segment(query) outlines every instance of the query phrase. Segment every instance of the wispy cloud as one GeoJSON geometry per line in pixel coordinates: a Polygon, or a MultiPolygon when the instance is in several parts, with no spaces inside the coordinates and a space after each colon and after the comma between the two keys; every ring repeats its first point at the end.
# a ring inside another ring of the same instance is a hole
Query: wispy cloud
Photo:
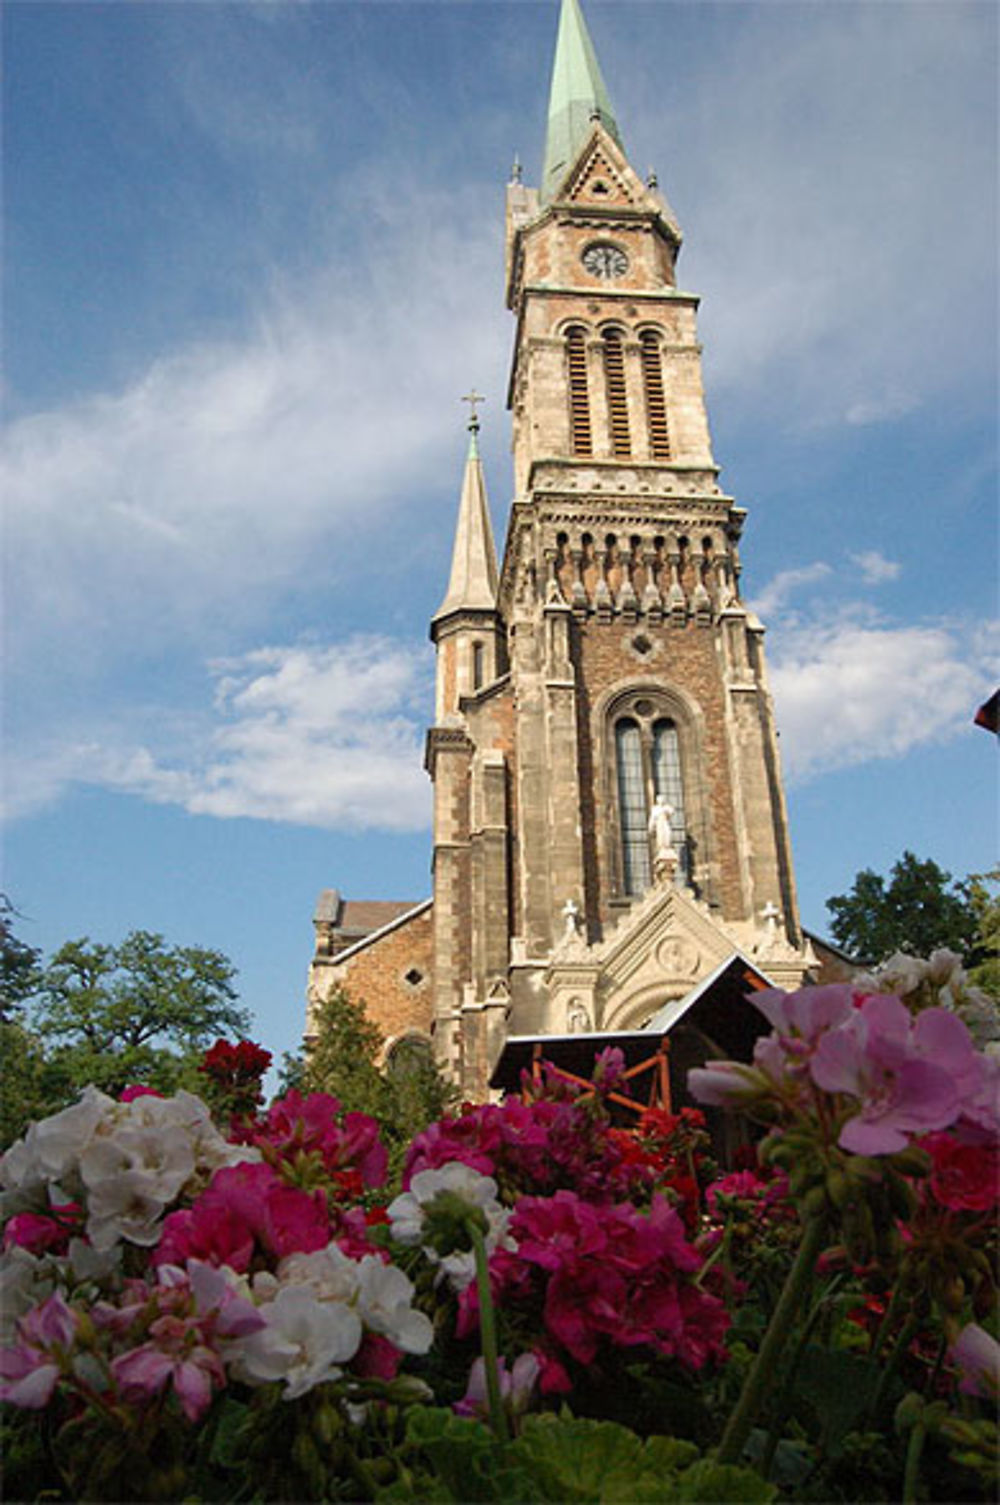
{"type": "Polygon", "coordinates": [[[749,607],[766,621],[787,605],[792,598],[805,587],[826,579],[833,574],[831,566],[823,561],[817,561],[805,566],[779,571],[765,586],[761,592],[748,603],[749,607]]]}
{"type": "Polygon", "coordinates": [[[474,376],[492,394],[502,393],[507,331],[502,311],[482,300],[496,267],[492,217],[472,194],[463,214],[458,193],[439,216],[435,197],[414,194],[405,202],[367,204],[381,232],[349,268],[336,262],[305,286],[277,288],[243,341],[197,345],[160,356],[133,385],[11,424],[0,459],[0,482],[7,502],[7,546],[19,563],[8,584],[13,662],[71,634],[79,646],[96,639],[104,655],[162,637],[165,626],[196,634],[222,610],[242,611],[248,590],[271,599],[297,579],[314,586],[318,561],[331,592],[343,585],[353,563],[348,543],[359,548],[392,518],[413,539],[413,499],[431,488],[445,502],[449,522],[458,481],[459,395],[474,376]],[[419,286],[420,298],[400,303],[399,288],[419,286]]]}
{"type": "Polygon", "coordinates": [[[876,585],[897,579],[900,575],[902,567],[900,563],[888,559],[875,549],[849,555],[852,561],[856,565],[863,583],[871,585],[876,585]]]}
{"type": "Polygon", "coordinates": [[[980,5],[907,5],[885,6],[761,6],[730,13],[713,35],[711,89],[702,70],[677,70],[667,91],[655,77],[636,80],[643,132],[650,152],[672,151],[661,173],[690,238],[681,273],[705,298],[703,320],[710,387],[748,420],[793,429],[870,425],[897,419],[933,399],[963,395],[974,410],[987,413],[995,353],[989,309],[995,307],[995,133],[983,125],[996,117],[994,12],[980,5]]]}
{"type": "Polygon", "coordinates": [[[196,721],[186,718],[182,736],[177,726],[149,727],[146,743],[134,742],[129,728],[110,728],[107,737],[63,744],[10,767],[10,814],[26,814],[49,803],[73,783],[99,786],[220,818],[245,817],[326,828],[407,831],[422,829],[429,821],[430,787],[421,762],[425,705],[430,693],[430,650],[379,637],[355,637],[338,644],[263,648],[209,666],[215,683],[214,708],[196,721]]]}
{"type": "Polygon", "coordinates": [[[832,770],[883,758],[900,757],[925,744],[946,741],[969,727],[976,706],[996,680],[996,627],[946,622],[898,626],[858,620],[849,612],[836,619],[777,631],[771,643],[770,679],[782,741],[784,769],[792,780],[802,781],[832,770]]]}

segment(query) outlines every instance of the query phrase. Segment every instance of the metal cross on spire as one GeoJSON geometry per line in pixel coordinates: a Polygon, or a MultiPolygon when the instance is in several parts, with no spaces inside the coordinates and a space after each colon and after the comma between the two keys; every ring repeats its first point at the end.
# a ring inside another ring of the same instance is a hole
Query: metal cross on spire
{"type": "Polygon", "coordinates": [[[464,395],[461,400],[469,403],[471,412],[469,428],[477,431],[479,427],[478,415],[476,409],[477,404],[487,401],[485,397],[477,392],[474,385],[469,394],[464,395]]]}

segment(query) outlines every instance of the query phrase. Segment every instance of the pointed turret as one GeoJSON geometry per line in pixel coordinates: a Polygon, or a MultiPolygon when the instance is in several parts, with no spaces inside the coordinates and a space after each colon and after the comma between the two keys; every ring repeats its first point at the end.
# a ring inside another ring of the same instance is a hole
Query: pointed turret
{"type": "Polygon", "coordinates": [[[501,635],[497,605],[498,569],[484,476],[478,449],[479,424],[474,405],[483,399],[474,392],[469,397],[473,410],[469,426],[470,437],[458,513],[449,583],[444,600],[431,620],[430,635],[437,648],[436,720],[440,726],[461,714],[462,697],[473,695],[495,680],[501,666],[501,635]]]}
{"type": "Polygon", "coordinates": [[[479,422],[474,412],[469,424],[470,436],[457,522],[449,584],[444,600],[432,620],[435,625],[443,618],[462,611],[491,611],[495,610],[498,578],[496,555],[484,477],[478,449],[479,422]]]}
{"type": "Polygon", "coordinates": [[[550,200],[586,142],[597,118],[620,147],[621,137],[592,43],[577,0],[562,0],[561,11],[550,95],[546,148],[541,190],[542,203],[550,200]]]}

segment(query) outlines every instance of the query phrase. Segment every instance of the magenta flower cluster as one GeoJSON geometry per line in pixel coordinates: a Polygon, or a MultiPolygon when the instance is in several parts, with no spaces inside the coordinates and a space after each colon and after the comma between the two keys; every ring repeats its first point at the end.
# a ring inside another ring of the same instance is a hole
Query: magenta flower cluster
{"type": "Polygon", "coordinates": [[[457,1161],[495,1179],[502,1193],[548,1195],[569,1188],[585,1201],[647,1200],[656,1182],[655,1168],[638,1162],[614,1136],[607,1133],[607,1119],[589,1102],[542,1095],[530,1103],[511,1097],[500,1103],[467,1108],[459,1117],[443,1117],[414,1139],[405,1162],[404,1187],[419,1172],[457,1161]]]}
{"type": "MultiPolygon", "coordinates": [[[[550,1197],[523,1197],[518,1201],[508,1229],[515,1248],[500,1247],[490,1259],[491,1288],[498,1306],[539,1312],[543,1336],[537,1352],[541,1364],[540,1387],[544,1393],[572,1389],[567,1361],[589,1366],[610,1348],[638,1349],[675,1359],[692,1371],[725,1358],[723,1340],[730,1318],[718,1298],[695,1287],[690,1277],[702,1266],[703,1256],[687,1242],[682,1218],[663,1196],[655,1195],[647,1211],[628,1204],[594,1204],[563,1188],[550,1197]]],[[[459,1336],[474,1333],[478,1322],[477,1289],[470,1284],[459,1296],[459,1336]]]]}

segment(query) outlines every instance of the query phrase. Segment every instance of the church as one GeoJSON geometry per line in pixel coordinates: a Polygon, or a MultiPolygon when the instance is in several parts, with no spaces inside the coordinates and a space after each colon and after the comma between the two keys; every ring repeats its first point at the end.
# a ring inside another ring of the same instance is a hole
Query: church
{"type": "Polygon", "coordinates": [[[417,902],[363,901],[325,889],[316,910],[309,1015],[336,985],[364,1003],[392,1049],[425,1043],[468,1098],[482,1099],[507,1041],[637,1031],[676,1016],[736,959],[765,981],[792,989],[817,974],[817,956],[799,921],[776,728],[767,679],[763,626],[741,599],[739,553],[746,512],[720,485],[703,394],[696,297],[677,283],[681,229],[654,177],[642,178],[630,163],[578,0],[561,0],[541,186],[529,187],[516,167],[506,195],[505,300],[517,324],[507,400],[511,412],[514,488],[502,555],[498,560],[479,453],[475,392],[447,587],[429,628],[436,652],[436,703],[426,742],[426,768],[433,785],[432,897],[417,902]]]}

